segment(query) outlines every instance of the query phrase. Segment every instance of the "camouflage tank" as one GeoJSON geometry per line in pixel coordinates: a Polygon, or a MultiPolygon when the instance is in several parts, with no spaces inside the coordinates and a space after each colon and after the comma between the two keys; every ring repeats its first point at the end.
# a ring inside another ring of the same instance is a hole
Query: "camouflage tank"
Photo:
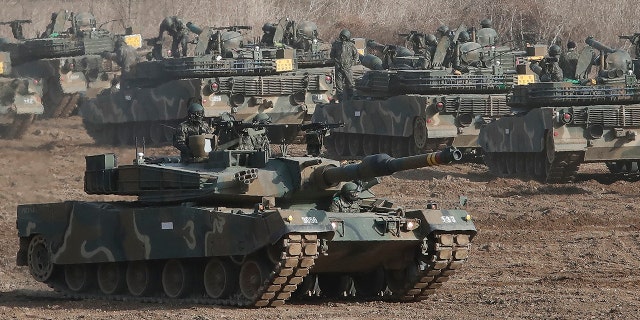
{"type": "Polygon", "coordinates": [[[325,296],[340,295],[342,278],[352,277],[357,296],[398,301],[413,301],[425,299],[463,265],[467,258],[476,229],[467,211],[459,209],[439,209],[433,202],[425,209],[400,209],[387,200],[375,198],[368,190],[378,176],[390,175],[394,172],[450,162],[460,157],[460,152],[452,149],[430,154],[395,159],[385,155],[375,155],[365,158],[361,163],[342,166],[336,161],[312,156],[267,158],[265,151],[245,150],[222,150],[206,153],[206,136],[191,136],[190,143],[195,154],[204,158],[204,162],[180,163],[176,157],[147,158],[140,152],[132,164],[118,165],[114,153],[86,157],[85,188],[86,193],[138,196],[138,201],[96,202],[70,201],[59,203],[19,205],[17,211],[17,225],[20,242],[17,264],[28,267],[34,279],[48,284],[71,298],[101,298],[134,301],[165,301],[176,298],[199,303],[249,307],[280,306],[294,294],[310,290],[308,284],[316,281],[325,296]],[[327,212],[334,194],[340,190],[344,181],[360,180],[361,213],[327,212]],[[386,287],[388,294],[379,295],[386,287]]]}
{"type": "Polygon", "coordinates": [[[631,67],[632,61],[628,53],[607,47],[591,38],[586,39],[588,46],[581,52],[576,70],[579,81],[535,83],[524,86],[516,86],[508,104],[514,110],[515,116],[504,117],[483,127],[478,140],[485,153],[485,161],[491,172],[498,176],[532,178],[551,183],[562,183],[571,181],[578,171],[580,164],[590,162],[604,162],[612,173],[638,173],[638,162],[640,158],[640,145],[635,138],[640,127],[640,87],[631,67]],[[599,65],[598,70],[587,72],[594,63],[599,65]],[[587,78],[590,74],[596,77],[587,78]]]}
{"type": "MultiPolygon", "coordinates": [[[[96,21],[93,15],[85,12],[77,13],[72,13],[62,10],[52,15],[52,19],[45,32],[39,38],[25,39],[22,30],[22,24],[32,22],[28,20],[16,20],[2,23],[11,25],[13,35],[17,42],[11,43],[6,43],[1,46],[2,50],[11,52],[13,66],[12,77],[27,77],[41,80],[43,85],[43,101],[46,117],[67,117],[75,111],[80,98],[94,96],[104,88],[109,88],[112,80],[120,69],[115,63],[100,56],[102,52],[110,52],[114,51],[115,37],[109,31],[96,27],[96,21]]],[[[140,47],[141,35],[128,35],[124,37],[126,42],[136,47],[140,47]]]]}
{"type": "Polygon", "coordinates": [[[200,28],[188,22],[190,30],[199,35],[194,56],[139,63],[132,68],[132,72],[124,76],[118,89],[105,90],[80,109],[88,133],[100,144],[133,144],[133,136],[144,138],[152,144],[161,145],[171,141],[172,130],[185,116],[188,103],[194,99],[200,100],[205,108],[206,116],[211,117],[227,112],[233,114],[236,119],[249,119],[261,112],[269,113],[273,123],[301,123],[308,120],[316,104],[328,102],[333,86],[333,68],[321,67],[324,60],[321,55],[314,61],[310,55],[306,60],[298,59],[298,53],[303,51],[287,46],[273,46],[258,44],[246,45],[239,31],[249,27],[241,26],[200,28]]]}
{"type": "Polygon", "coordinates": [[[515,70],[503,68],[500,61],[514,60],[516,53],[479,55],[477,60],[471,59],[472,53],[462,56],[470,62],[462,71],[439,65],[444,57],[438,50],[446,50],[447,46],[439,46],[435,53],[434,60],[426,59],[420,55],[404,54],[408,49],[403,47],[394,49],[395,55],[390,59],[385,56],[386,62],[370,55],[365,56],[360,60],[372,69],[356,82],[357,94],[353,99],[317,106],[311,121],[335,123],[345,123],[344,127],[332,130],[326,145],[328,152],[334,156],[350,158],[382,152],[397,156],[417,154],[449,145],[455,146],[467,153],[474,153],[478,151],[477,136],[480,128],[492,119],[510,113],[506,98],[516,78],[515,70]],[[424,65],[430,60],[432,65],[424,65]]]}
{"type": "Polygon", "coordinates": [[[15,78],[11,77],[11,61],[10,54],[6,52],[0,52],[0,136],[5,139],[19,139],[25,134],[37,115],[43,114],[44,108],[41,102],[42,89],[40,83],[37,79],[23,78],[15,78]]]}

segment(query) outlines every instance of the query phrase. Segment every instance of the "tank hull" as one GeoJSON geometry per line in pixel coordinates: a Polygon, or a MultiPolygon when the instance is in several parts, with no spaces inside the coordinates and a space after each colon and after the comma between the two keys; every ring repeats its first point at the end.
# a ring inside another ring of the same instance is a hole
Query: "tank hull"
{"type": "Polygon", "coordinates": [[[38,115],[42,115],[44,111],[41,94],[42,90],[38,81],[34,79],[17,78],[0,78],[0,136],[5,139],[20,139],[28,130],[32,123],[38,115]]]}

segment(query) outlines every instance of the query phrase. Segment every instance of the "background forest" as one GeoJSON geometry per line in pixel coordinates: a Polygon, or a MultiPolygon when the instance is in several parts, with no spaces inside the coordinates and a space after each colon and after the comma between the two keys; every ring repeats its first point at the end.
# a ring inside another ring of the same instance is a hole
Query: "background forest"
{"type": "MultiPolygon", "coordinates": [[[[530,0],[525,2],[517,0],[494,0],[490,1],[452,0],[447,1],[425,0],[245,0],[193,0],[187,1],[156,0],[0,0],[3,9],[0,13],[0,20],[32,19],[33,23],[25,26],[25,35],[31,37],[44,30],[52,13],[62,9],[76,12],[89,11],[95,15],[98,23],[119,34],[125,26],[130,26],[145,37],[156,37],[158,26],[164,16],[177,15],[202,26],[249,25],[255,27],[248,35],[254,37],[260,36],[262,24],[269,21],[275,22],[282,17],[289,17],[297,21],[312,20],[318,24],[321,39],[332,41],[342,27],[350,29],[354,37],[372,38],[384,43],[402,43],[403,39],[396,34],[414,30],[431,33],[442,23],[454,29],[461,24],[479,27],[479,21],[487,17],[493,20],[494,26],[504,42],[516,41],[523,38],[534,37],[541,43],[561,42],[565,45],[567,40],[574,40],[580,47],[587,36],[592,36],[611,47],[629,49],[628,41],[618,40],[618,35],[640,32],[640,8],[635,1],[616,0],[604,1],[572,0],[530,0]]],[[[10,28],[6,26],[0,29],[0,35],[10,38],[10,28]]]]}

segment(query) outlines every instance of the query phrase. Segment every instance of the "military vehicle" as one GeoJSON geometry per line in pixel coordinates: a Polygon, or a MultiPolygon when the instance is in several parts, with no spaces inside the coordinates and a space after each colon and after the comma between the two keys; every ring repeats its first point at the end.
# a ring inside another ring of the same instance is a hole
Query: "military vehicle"
{"type": "MultiPolygon", "coordinates": [[[[261,112],[269,113],[274,123],[300,123],[308,121],[316,104],[328,102],[333,86],[333,69],[326,67],[326,59],[321,50],[317,50],[317,39],[308,39],[301,30],[294,39],[298,47],[257,43],[247,45],[240,31],[249,27],[238,26],[201,28],[188,22],[188,26],[198,37],[194,56],[139,63],[132,68],[132,72],[123,77],[118,90],[105,90],[80,109],[88,133],[100,144],[115,144],[132,145],[134,135],[143,138],[151,144],[160,145],[170,142],[174,127],[183,120],[189,102],[196,98],[201,101],[208,118],[226,112],[232,113],[236,119],[249,119],[261,112]]],[[[289,43],[283,27],[291,24],[282,22],[276,30],[274,44],[289,43]]],[[[317,30],[302,22],[297,28],[306,32],[317,35],[317,30]]]]}
{"type": "MultiPolygon", "coordinates": [[[[486,55],[480,51],[463,51],[458,60],[464,62],[455,68],[441,66],[444,57],[439,50],[447,50],[448,46],[438,46],[433,59],[426,59],[422,56],[406,54],[411,51],[403,47],[395,48],[391,57],[383,57],[384,61],[366,55],[362,60],[365,65],[371,68],[356,84],[357,93],[354,99],[317,106],[311,121],[335,123],[342,122],[344,127],[333,130],[326,143],[327,150],[333,157],[352,158],[382,152],[398,157],[433,150],[449,145],[456,146],[466,153],[473,154],[478,152],[477,137],[480,128],[489,121],[510,112],[507,106],[507,95],[516,79],[515,70],[502,68],[502,60],[515,60],[516,51],[506,54],[489,51],[486,55]]],[[[444,36],[440,43],[447,43],[449,38],[444,36]]]]}
{"type": "MultiPolygon", "coordinates": [[[[43,87],[43,101],[46,117],[63,117],[68,116],[74,112],[80,98],[84,96],[95,96],[100,90],[110,87],[111,83],[119,68],[115,63],[100,56],[105,51],[110,52],[114,50],[115,36],[107,30],[97,27],[95,17],[87,12],[75,13],[62,10],[53,14],[51,21],[46,30],[37,38],[25,39],[22,29],[22,24],[31,22],[31,20],[16,20],[3,23],[11,25],[13,36],[18,41],[1,44],[0,50],[10,52],[13,65],[12,76],[41,79],[43,87]]],[[[139,47],[141,39],[139,35],[127,35],[123,37],[127,43],[139,47]]]]}
{"type": "Polygon", "coordinates": [[[515,114],[487,124],[480,131],[479,142],[485,154],[485,161],[491,172],[498,176],[532,178],[551,183],[562,183],[571,181],[575,176],[581,163],[592,162],[604,162],[612,173],[638,173],[638,162],[640,158],[640,145],[635,138],[640,127],[640,97],[637,92],[640,88],[632,69],[632,60],[627,52],[610,48],[588,37],[585,48],[580,55],[576,72],[579,81],[535,83],[515,87],[509,103],[515,114]],[[591,72],[587,71],[593,66],[598,68],[591,72]]]}
{"type": "Polygon", "coordinates": [[[24,135],[37,115],[43,114],[44,108],[41,102],[42,89],[40,83],[37,79],[23,78],[14,78],[10,76],[11,72],[11,60],[10,55],[6,52],[0,52],[0,136],[5,139],[19,139],[24,135]]]}
{"type": "Polygon", "coordinates": [[[353,278],[357,296],[398,301],[414,301],[424,299],[453,275],[466,261],[476,229],[467,211],[460,209],[440,209],[434,202],[421,209],[400,209],[387,200],[375,198],[369,189],[382,176],[405,170],[446,163],[461,158],[458,150],[450,149],[430,154],[395,159],[383,154],[366,157],[361,163],[342,166],[336,161],[313,156],[268,158],[263,150],[216,150],[208,152],[207,146],[215,148],[215,142],[202,135],[189,137],[192,152],[201,162],[181,162],[175,157],[146,157],[139,152],[132,164],[118,164],[114,153],[86,157],[85,190],[88,194],[137,196],[137,201],[94,202],[70,201],[59,203],[19,205],[17,211],[17,226],[20,242],[16,264],[28,267],[32,276],[73,298],[101,298],[146,301],[164,301],[168,298],[210,304],[256,307],[283,305],[294,293],[310,289],[307,285],[315,280],[325,296],[340,298],[342,278],[353,278]],[[330,203],[345,181],[355,181],[360,185],[361,213],[327,212],[330,203]]]}

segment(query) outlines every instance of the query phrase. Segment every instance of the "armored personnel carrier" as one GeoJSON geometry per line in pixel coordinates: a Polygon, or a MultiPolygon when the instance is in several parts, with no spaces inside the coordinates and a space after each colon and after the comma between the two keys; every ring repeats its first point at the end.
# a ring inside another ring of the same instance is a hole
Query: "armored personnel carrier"
{"type": "MultiPolygon", "coordinates": [[[[382,152],[397,156],[417,154],[449,145],[455,146],[467,153],[478,152],[477,137],[480,128],[493,118],[497,118],[510,112],[507,106],[507,95],[516,79],[515,70],[503,69],[500,60],[514,60],[517,52],[483,55],[473,51],[467,52],[460,57],[466,63],[457,69],[441,66],[444,56],[439,50],[445,50],[450,46],[438,46],[433,60],[417,55],[397,54],[409,49],[396,50],[390,62],[381,61],[369,55],[362,58],[363,64],[369,64],[371,69],[356,84],[357,93],[353,99],[317,106],[312,121],[336,123],[343,122],[344,127],[333,130],[325,145],[330,155],[351,158],[382,152]]],[[[447,36],[442,42],[449,41],[447,36]]]]}
{"type": "Polygon", "coordinates": [[[289,21],[283,21],[274,28],[272,38],[268,43],[247,44],[240,30],[250,27],[238,26],[201,28],[190,23],[186,24],[198,37],[194,56],[189,57],[143,62],[134,66],[131,73],[123,76],[119,90],[105,90],[80,110],[88,133],[100,144],[133,144],[133,137],[143,137],[152,144],[161,145],[171,141],[172,129],[184,118],[189,101],[196,99],[201,101],[208,118],[227,112],[233,114],[236,119],[249,119],[261,112],[269,113],[273,123],[300,123],[308,121],[316,104],[328,102],[333,86],[333,68],[324,67],[328,62],[324,52],[318,48],[316,24],[309,23],[293,24],[289,21]],[[298,31],[291,33],[290,28],[298,31]]]}
{"type": "MultiPolygon", "coordinates": [[[[15,20],[4,23],[10,25],[16,42],[5,43],[0,46],[0,50],[10,52],[12,61],[12,77],[27,77],[41,80],[43,87],[43,103],[46,117],[63,117],[68,116],[74,112],[80,98],[84,96],[90,97],[96,95],[100,90],[110,87],[113,78],[120,69],[115,63],[100,56],[102,52],[110,52],[114,51],[115,37],[109,31],[97,27],[95,18],[92,14],[84,12],[75,13],[62,10],[52,15],[51,23],[47,26],[47,30],[37,38],[25,39],[22,30],[22,24],[32,22],[28,20],[15,20]]],[[[136,47],[140,47],[140,34],[124,36],[126,42],[136,47]]]]}
{"type": "Polygon", "coordinates": [[[467,211],[458,209],[440,209],[433,203],[422,209],[402,209],[385,200],[377,198],[367,189],[377,182],[374,178],[399,171],[446,163],[461,158],[458,150],[450,149],[430,154],[395,159],[383,154],[366,157],[361,163],[342,166],[336,161],[312,156],[268,158],[262,150],[219,150],[207,152],[207,146],[216,146],[203,135],[189,138],[194,157],[204,161],[183,163],[174,157],[147,158],[140,152],[132,164],[118,164],[114,153],[86,157],[85,188],[86,193],[137,196],[137,201],[98,202],[70,201],[59,203],[20,205],[17,210],[17,225],[20,242],[17,264],[28,267],[34,279],[48,284],[72,298],[100,298],[151,301],[178,299],[199,303],[250,307],[279,306],[317,277],[319,286],[326,296],[339,295],[343,277],[353,277],[357,296],[382,299],[378,292],[389,288],[384,298],[399,301],[414,301],[424,299],[453,275],[466,261],[476,229],[467,211]],[[358,180],[360,191],[360,213],[328,212],[332,199],[346,181],[358,180]]]}
{"type": "Polygon", "coordinates": [[[5,139],[19,139],[24,135],[37,115],[43,114],[44,110],[41,100],[42,89],[37,79],[23,78],[14,78],[10,76],[11,72],[11,59],[9,54],[5,52],[0,52],[0,136],[5,139]]]}
{"type": "Polygon", "coordinates": [[[485,154],[485,161],[491,172],[498,176],[532,178],[551,183],[562,183],[572,181],[582,162],[605,162],[611,173],[638,173],[638,162],[640,158],[640,145],[635,138],[640,127],[640,88],[632,69],[632,60],[627,52],[610,48],[589,37],[585,42],[588,46],[581,53],[576,71],[579,81],[535,83],[515,87],[509,103],[515,114],[487,124],[480,130],[479,143],[485,154]],[[593,66],[598,70],[588,71],[593,66]]]}

